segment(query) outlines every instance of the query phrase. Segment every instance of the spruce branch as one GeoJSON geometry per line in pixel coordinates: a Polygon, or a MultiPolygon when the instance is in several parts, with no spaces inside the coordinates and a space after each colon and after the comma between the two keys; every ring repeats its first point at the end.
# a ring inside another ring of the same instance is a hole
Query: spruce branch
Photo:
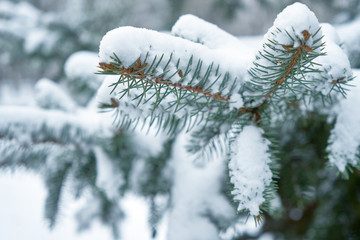
{"type": "MultiPolygon", "coordinates": [[[[304,102],[306,104],[317,104],[318,100],[324,105],[327,101],[331,103],[333,97],[339,93],[345,97],[349,82],[353,79],[347,57],[338,45],[334,43],[330,37],[323,35],[320,25],[315,32],[313,26],[304,25],[304,27],[295,29],[294,27],[278,26],[274,25],[266,35],[262,48],[257,55],[252,67],[249,69],[250,81],[245,87],[246,88],[244,96],[245,106],[240,109],[239,113],[250,113],[250,117],[257,124],[261,118],[260,113],[266,111],[267,105],[270,104],[273,111],[281,106],[284,107],[304,102]],[[342,59],[343,63],[339,64],[334,62],[336,58],[342,59]]],[[[277,20],[281,23],[281,13],[277,20]]]]}
{"type": "MultiPolygon", "coordinates": [[[[287,51],[291,53],[291,59],[289,63],[287,64],[280,62],[278,62],[282,65],[284,65],[285,72],[286,73],[281,76],[279,80],[274,80],[273,87],[271,91],[265,95],[265,99],[268,99],[280,86],[280,85],[284,83],[288,77],[292,72],[294,68],[298,63],[299,59],[305,51],[306,52],[311,52],[313,51],[311,47],[306,45],[301,42],[300,46],[297,48],[295,50],[293,46],[287,46],[283,45],[282,47],[287,51]]],[[[308,31],[304,30],[302,33],[304,37],[304,40],[307,41],[310,35],[308,31]]]]}
{"type": "MultiPolygon", "coordinates": [[[[155,67],[154,64],[143,63],[139,59],[128,68],[121,66],[119,60],[115,63],[108,64],[103,62],[99,64],[103,74],[120,75],[117,81],[111,84],[112,92],[119,91],[115,95],[111,97],[109,104],[102,104],[101,107],[105,109],[110,109],[123,110],[123,105],[127,105],[135,111],[140,110],[140,115],[142,110],[151,110],[150,126],[156,121],[159,129],[175,126],[171,123],[177,122],[178,127],[174,127],[168,132],[171,133],[186,127],[188,131],[201,122],[199,119],[212,119],[211,115],[217,115],[217,112],[221,110],[223,114],[230,112],[229,106],[230,96],[223,96],[219,93],[211,93],[211,87],[222,77],[218,70],[214,70],[213,64],[207,67],[204,75],[197,84],[187,86],[183,83],[186,78],[191,78],[190,83],[200,78],[200,73],[204,67],[200,59],[196,65],[195,70],[191,70],[192,59],[191,57],[185,70],[177,69],[169,77],[181,77],[179,82],[175,83],[161,75],[159,77],[152,74],[151,66],[155,67]],[[210,85],[209,82],[211,74],[215,74],[216,80],[210,85]],[[121,99],[125,97],[129,98],[130,104],[127,100],[121,99]],[[205,88],[206,84],[210,87],[205,88]],[[189,75],[193,72],[193,76],[189,75]],[[148,109],[145,108],[148,104],[148,109]]],[[[128,127],[134,122],[138,122],[139,118],[132,119],[131,117],[125,122],[123,117],[118,127],[128,127]]],[[[221,88],[224,89],[229,79],[229,75],[225,73],[221,88]]],[[[235,89],[236,85],[234,83],[230,90],[235,89]]],[[[170,72],[166,68],[163,72],[170,72]]],[[[121,111],[126,115],[127,111],[121,111]]],[[[144,116],[145,119],[149,117],[144,116]]]]}
{"type": "Polygon", "coordinates": [[[36,143],[29,146],[15,139],[0,138],[0,168],[3,169],[8,168],[25,167],[30,170],[35,170],[41,168],[45,163],[47,158],[51,152],[57,152],[59,151],[64,152],[70,150],[62,146],[56,145],[52,143],[36,143]]]}
{"type": "MultiPolygon", "coordinates": [[[[305,6],[304,8],[308,11],[309,19],[304,20],[300,19],[295,23],[296,27],[287,26],[287,21],[281,17],[293,15],[296,8],[289,7],[281,13],[275,21],[273,26],[265,36],[263,46],[256,57],[252,67],[249,69],[250,81],[245,84],[244,99],[244,107],[240,108],[238,112],[240,118],[246,114],[250,115],[249,120],[254,122],[255,125],[260,126],[268,131],[272,129],[271,118],[280,110],[286,112],[281,114],[286,115],[293,106],[298,106],[298,102],[306,99],[309,95],[322,95],[316,88],[318,84],[316,80],[323,76],[324,69],[317,61],[322,62],[326,61],[325,46],[322,33],[315,16],[305,6]],[[310,25],[306,20],[310,20],[316,24],[310,25]],[[264,115],[268,118],[262,119],[264,115]]],[[[250,158],[259,160],[248,149],[253,148],[259,140],[253,142],[253,146],[244,147],[246,144],[244,140],[245,136],[250,137],[250,126],[243,127],[242,123],[238,123],[233,126],[235,137],[230,141],[231,145],[230,151],[229,172],[235,190],[233,192],[239,202],[239,210],[244,209],[250,210],[251,215],[255,216],[256,221],[261,221],[261,214],[260,210],[269,211],[269,201],[277,187],[276,183],[273,179],[270,184],[268,178],[262,193],[265,200],[263,202],[259,200],[257,206],[252,205],[253,202],[247,203],[248,199],[255,198],[251,195],[255,191],[250,191],[249,195],[242,196],[243,191],[237,189],[247,188],[249,184],[239,176],[247,173],[236,161],[237,151],[236,146],[241,146],[245,155],[250,158]],[[237,171],[241,171],[241,174],[233,174],[237,171]]],[[[278,147],[272,149],[267,151],[267,155],[262,156],[264,163],[266,158],[274,157],[278,147]]],[[[330,84],[335,85],[339,83],[332,80],[331,75],[326,77],[326,84],[330,84]]],[[[270,172],[276,174],[276,168],[272,168],[270,172]]],[[[269,163],[274,164],[274,161],[267,160],[269,163]]],[[[259,149],[264,148],[266,144],[262,147],[258,146],[259,149]]],[[[264,142],[269,140],[265,137],[264,142]]],[[[343,79],[342,75],[339,79],[343,79]]]]}
{"type": "Polygon", "coordinates": [[[254,66],[249,69],[249,73],[251,78],[248,88],[251,93],[248,96],[245,106],[249,105],[252,107],[245,107],[240,109],[240,113],[249,112],[255,115],[254,122],[258,122],[260,118],[258,111],[268,103],[280,102],[287,98],[295,97],[297,101],[301,98],[301,93],[305,90],[311,88],[311,82],[307,80],[306,73],[320,72],[314,67],[318,64],[312,60],[325,54],[321,52],[322,45],[321,40],[322,36],[319,36],[320,28],[314,34],[310,34],[308,30],[301,31],[302,36],[295,41],[287,31],[286,33],[293,42],[293,45],[284,45],[276,40],[276,35],[281,33],[285,30],[277,29],[275,33],[269,34],[271,37],[273,34],[275,39],[268,38],[262,49],[254,62],[254,66]],[[314,39],[311,46],[307,45],[310,36],[314,39]],[[259,103],[252,106],[254,101],[259,103]],[[300,46],[295,46],[296,43],[300,46]]]}
{"type": "Polygon", "coordinates": [[[225,115],[231,112],[235,106],[242,106],[241,90],[244,74],[243,67],[239,68],[235,61],[228,64],[219,64],[225,60],[225,55],[220,51],[215,51],[199,44],[194,43],[187,40],[148,30],[126,27],[112,30],[103,38],[100,48],[100,74],[119,75],[118,79],[107,83],[112,90],[108,99],[103,102],[102,107],[118,110],[125,105],[130,106],[138,114],[131,114],[121,110],[116,112],[122,112],[121,126],[129,126],[133,123],[138,123],[139,115],[143,115],[151,117],[149,121],[151,125],[156,122],[160,129],[166,125],[173,128],[172,132],[186,127],[187,131],[201,122],[196,119],[207,119],[221,111],[225,115]],[[124,38],[124,34],[128,37],[148,39],[148,42],[137,42],[133,43],[124,38]],[[120,39],[129,48],[125,49],[123,45],[115,45],[114,39],[120,39]],[[135,54],[126,54],[131,49],[135,54]],[[166,45],[172,41],[171,47],[166,45]],[[173,125],[176,121],[177,128],[173,125]],[[128,119],[124,121],[124,115],[128,119]]]}
{"type": "MultiPolygon", "coordinates": [[[[144,84],[154,84],[163,85],[171,87],[182,90],[186,90],[193,93],[206,96],[210,98],[217,99],[221,101],[229,101],[230,97],[228,96],[224,97],[219,93],[213,94],[209,91],[205,91],[203,86],[184,86],[180,83],[174,83],[161,77],[157,77],[150,74],[149,75],[145,74],[145,70],[148,64],[146,63],[142,64],[140,59],[138,59],[135,64],[132,68],[118,67],[114,64],[114,65],[101,62],[99,63],[99,67],[103,70],[100,74],[109,74],[120,75],[127,79],[131,79],[136,81],[140,81],[144,80],[147,82],[144,84]]],[[[179,77],[182,78],[184,77],[183,71],[180,69],[178,72],[179,77]]],[[[169,90],[173,92],[177,90],[169,90]]],[[[123,78],[122,81],[126,81],[123,78]]]]}
{"type": "MultiPolygon", "coordinates": [[[[4,136],[8,139],[16,139],[28,145],[40,143],[53,143],[59,145],[77,145],[90,144],[94,143],[97,130],[92,127],[94,123],[90,120],[84,117],[81,117],[81,114],[70,113],[54,110],[46,110],[34,107],[10,106],[0,106],[0,113],[3,117],[0,126],[0,137],[4,136]]],[[[85,112],[83,116],[87,116],[85,112]]]]}
{"type": "Polygon", "coordinates": [[[70,164],[69,162],[64,164],[61,168],[56,170],[56,173],[48,173],[46,180],[48,192],[45,205],[45,217],[48,219],[50,228],[52,228],[55,226],[57,217],[59,211],[62,192],[64,187],[65,181],[69,172],[71,168],[71,162],[70,164]]]}
{"type": "MultiPolygon", "coordinates": [[[[158,124],[159,129],[168,127],[171,134],[187,126],[187,130],[191,129],[192,136],[187,150],[200,159],[214,155],[218,150],[229,153],[229,175],[233,188],[233,198],[238,204],[238,212],[247,211],[254,216],[257,223],[262,221],[264,212],[270,212],[272,199],[277,188],[277,153],[280,146],[273,144],[270,133],[279,129],[277,123],[278,119],[294,120],[303,119],[307,102],[314,101],[312,108],[316,109],[319,99],[328,97],[333,89],[345,94],[344,85],[348,83],[349,77],[347,71],[338,71],[342,66],[332,69],[334,55],[325,53],[332,42],[325,38],[314,14],[303,4],[294,4],[279,14],[273,26],[265,36],[263,44],[248,72],[249,80],[244,82],[244,73],[227,66],[219,52],[225,52],[219,39],[239,45],[234,39],[223,33],[213,41],[209,40],[209,35],[193,34],[193,29],[188,34],[184,29],[183,24],[194,18],[190,16],[181,19],[172,32],[193,42],[142,29],[122,28],[111,31],[103,39],[100,48],[100,74],[116,76],[103,83],[104,88],[111,88],[107,93],[108,100],[104,101],[102,107],[116,110],[121,126],[129,128],[132,123],[137,124],[141,118],[148,120],[150,126],[158,124]],[[291,118],[286,118],[286,114],[291,114],[291,118]],[[167,42],[171,42],[173,46],[168,46],[167,42]]],[[[195,19],[201,25],[211,30],[215,27],[195,19]]]]}

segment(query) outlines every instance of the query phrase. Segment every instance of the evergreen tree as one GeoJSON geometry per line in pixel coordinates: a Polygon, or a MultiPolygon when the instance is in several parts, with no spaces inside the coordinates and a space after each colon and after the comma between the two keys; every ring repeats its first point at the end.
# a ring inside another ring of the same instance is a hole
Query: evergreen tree
{"type": "Polygon", "coordinates": [[[360,87],[353,76],[349,61],[331,25],[320,25],[314,14],[303,4],[295,3],[281,12],[265,36],[261,46],[255,55],[238,39],[215,26],[192,15],[181,16],[169,34],[130,27],[122,27],[108,32],[101,41],[99,56],[100,75],[90,75],[97,59],[90,51],[73,54],[65,64],[67,92],[61,84],[42,78],[36,85],[36,107],[1,106],[0,137],[0,168],[10,168],[23,166],[42,173],[47,185],[46,215],[51,227],[55,225],[65,181],[72,184],[75,196],[80,196],[88,189],[91,193],[91,199],[77,215],[80,230],[89,227],[93,219],[98,218],[110,226],[115,237],[121,238],[119,227],[123,214],[120,202],[125,193],[132,191],[149,200],[150,215],[149,226],[155,239],[160,220],[168,213],[168,240],[199,239],[242,239],[257,238],[268,232],[276,239],[359,239],[359,179],[360,114],[357,110],[360,87]],[[260,224],[258,232],[251,237],[236,230],[249,216],[253,216],[256,223],[260,224]],[[98,102],[103,113],[97,113],[98,102]]]}

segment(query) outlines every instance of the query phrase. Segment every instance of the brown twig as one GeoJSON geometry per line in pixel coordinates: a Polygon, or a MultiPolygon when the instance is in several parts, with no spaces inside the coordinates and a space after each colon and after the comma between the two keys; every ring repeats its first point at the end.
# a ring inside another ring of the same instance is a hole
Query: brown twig
{"type": "MultiPolygon", "coordinates": [[[[141,63],[140,58],[132,68],[128,68],[122,67],[120,68],[108,63],[100,62],[98,67],[105,71],[114,72],[123,75],[127,77],[134,77],[134,75],[139,79],[145,79],[151,83],[156,83],[175,87],[183,90],[187,90],[195,93],[202,94],[208,97],[217,99],[223,101],[229,101],[231,97],[223,97],[220,93],[214,94],[210,92],[204,92],[203,87],[184,86],[180,83],[173,83],[164,79],[159,77],[155,78],[151,75],[145,75],[144,70],[147,65],[146,63],[141,63]]],[[[180,77],[183,77],[183,73],[182,70],[179,70],[178,73],[180,77]]]]}
{"type": "MultiPolygon", "coordinates": [[[[258,123],[261,117],[259,111],[261,108],[265,106],[267,102],[270,97],[279,87],[286,79],[291,73],[293,69],[296,65],[302,53],[302,51],[308,52],[312,52],[313,50],[312,48],[304,43],[301,43],[300,45],[295,51],[292,55],[292,59],[289,65],[284,68],[287,69],[286,73],[278,80],[274,83],[273,84],[273,88],[270,92],[265,95],[265,100],[258,106],[254,108],[246,108],[244,107],[239,109],[239,113],[250,113],[250,119],[253,119],[255,115],[254,123],[258,123]]],[[[305,29],[302,33],[304,37],[304,40],[306,41],[310,38],[310,33],[306,30],[305,29]]],[[[293,46],[282,45],[282,46],[286,51],[290,52],[294,49],[293,46]]]]}

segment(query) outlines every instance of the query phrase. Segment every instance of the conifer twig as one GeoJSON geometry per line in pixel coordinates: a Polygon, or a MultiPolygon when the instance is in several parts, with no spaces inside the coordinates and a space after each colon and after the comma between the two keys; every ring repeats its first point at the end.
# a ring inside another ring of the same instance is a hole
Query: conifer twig
{"type": "MultiPolygon", "coordinates": [[[[146,75],[144,70],[147,65],[147,63],[142,64],[140,58],[132,68],[126,68],[122,66],[121,68],[108,63],[100,62],[98,67],[105,71],[123,75],[123,76],[128,77],[134,78],[143,79],[147,80],[150,84],[154,84],[154,83],[166,85],[170,86],[175,87],[182,90],[187,90],[198,94],[202,94],[208,97],[223,101],[229,101],[231,97],[223,97],[220,93],[214,94],[210,92],[205,92],[203,86],[192,87],[194,86],[184,86],[180,83],[173,83],[160,77],[155,77],[152,75],[146,75]]],[[[182,70],[178,70],[178,74],[181,78],[183,74],[182,70]]]]}
{"type": "MultiPolygon", "coordinates": [[[[285,73],[281,76],[279,80],[275,81],[272,85],[273,85],[273,87],[270,92],[269,92],[264,96],[264,100],[261,103],[261,104],[255,107],[244,107],[240,108],[238,112],[241,114],[246,113],[250,113],[250,120],[254,118],[255,115],[254,123],[257,125],[261,117],[259,110],[265,106],[268,102],[268,100],[276,91],[286,80],[291,74],[293,72],[294,68],[298,63],[300,58],[304,51],[305,52],[312,52],[313,50],[312,48],[301,41],[300,46],[296,48],[296,50],[292,53],[290,63],[286,66],[284,67],[285,73]]],[[[309,39],[310,35],[309,31],[305,30],[301,31],[305,41],[305,42],[309,39]]],[[[284,49],[289,52],[293,51],[294,50],[293,46],[291,46],[281,45],[283,49],[284,49]]],[[[280,65],[284,65],[284,63],[282,62],[276,62],[282,64],[280,65]]]]}

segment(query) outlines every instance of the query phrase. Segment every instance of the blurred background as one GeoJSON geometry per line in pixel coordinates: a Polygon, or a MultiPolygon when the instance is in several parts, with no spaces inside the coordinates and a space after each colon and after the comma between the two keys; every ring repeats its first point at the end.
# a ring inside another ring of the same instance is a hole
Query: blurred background
{"type": "MultiPolygon", "coordinates": [[[[32,87],[40,78],[47,78],[59,83],[63,82],[67,78],[64,65],[71,54],[84,50],[97,52],[100,40],[107,31],[120,26],[128,25],[168,32],[179,16],[189,13],[193,14],[217,25],[234,35],[241,37],[248,42],[259,41],[273,22],[277,14],[286,6],[297,1],[289,0],[132,0],[31,0],[26,1],[12,0],[0,0],[0,104],[29,104],[32,94],[32,87]]],[[[111,234],[100,225],[96,225],[92,230],[81,238],[75,235],[76,230],[72,214],[73,210],[79,204],[70,198],[66,199],[64,208],[68,210],[61,217],[59,226],[51,234],[42,218],[45,193],[45,187],[38,176],[21,170],[15,174],[8,172],[0,172],[0,240],[25,239],[32,232],[30,239],[111,239],[111,234]],[[18,234],[24,232],[23,236],[18,234]]],[[[360,0],[305,0],[300,2],[305,3],[316,15],[320,22],[328,22],[334,25],[339,32],[341,39],[348,48],[353,48],[350,57],[352,67],[360,67],[360,34],[352,36],[350,31],[346,31],[349,41],[341,34],[343,29],[350,28],[359,33],[360,0]]],[[[140,224],[147,225],[142,219],[146,219],[146,210],[145,203],[129,197],[136,212],[128,213],[130,220],[124,226],[132,231],[131,226],[140,224]]],[[[144,239],[140,234],[135,240],[144,239]]]]}
{"type": "MultiPolygon", "coordinates": [[[[181,14],[191,13],[217,25],[231,33],[238,36],[251,35],[263,35],[272,24],[277,14],[286,6],[297,1],[291,0],[187,0],[67,0],[62,1],[48,0],[30,0],[26,1],[12,0],[1,0],[0,8],[0,82],[17,83],[27,81],[33,82],[42,77],[46,77],[58,81],[64,76],[63,65],[69,55],[79,50],[88,50],[97,52],[99,43],[103,35],[108,31],[114,28],[125,25],[168,31],[181,14]]],[[[310,9],[314,11],[320,22],[328,22],[334,24],[340,24],[353,21],[360,13],[360,0],[320,0],[312,1],[301,1],[308,5],[310,9]]]]}

